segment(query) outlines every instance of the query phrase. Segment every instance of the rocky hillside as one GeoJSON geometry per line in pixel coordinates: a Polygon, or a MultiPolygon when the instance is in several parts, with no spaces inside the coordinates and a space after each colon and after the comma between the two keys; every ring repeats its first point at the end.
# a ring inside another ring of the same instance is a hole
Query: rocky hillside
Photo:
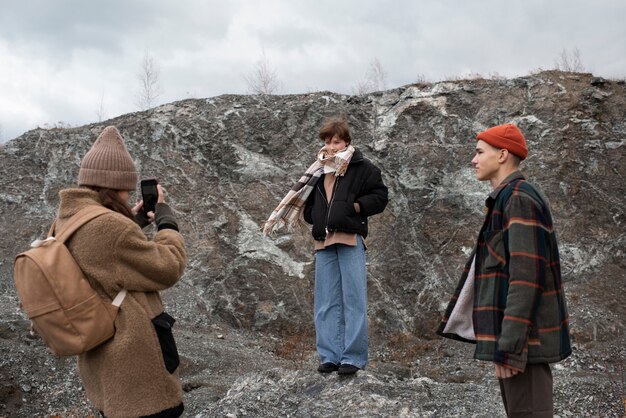
{"type": "Polygon", "coordinates": [[[19,311],[12,280],[12,258],[46,231],[58,205],[58,191],[74,184],[81,159],[103,127],[112,123],[120,129],[143,177],[158,177],[165,186],[187,242],[190,262],[182,281],[163,295],[169,312],[176,316],[188,416],[384,416],[504,416],[490,365],[471,360],[471,347],[437,338],[433,332],[481,226],[483,202],[490,187],[475,181],[471,164],[475,133],[495,124],[514,122],[524,131],[531,152],[522,169],[549,197],[556,221],[572,324],[575,355],[554,368],[556,409],[560,417],[591,415],[618,417],[624,413],[625,296],[626,280],[626,84],[582,74],[546,72],[509,80],[468,80],[415,85],[363,96],[345,96],[327,92],[287,96],[225,96],[181,101],[80,128],[30,131],[0,147],[0,224],[6,235],[0,242],[0,347],[0,416],[83,415],[93,413],[84,399],[72,359],[55,359],[29,330],[29,323],[19,311]],[[320,144],[316,133],[326,116],[346,114],[353,129],[354,144],[380,167],[391,194],[386,212],[372,219],[368,247],[370,366],[353,379],[317,375],[312,320],[313,263],[311,237],[306,228],[265,238],[259,227],[295,180],[306,170],[320,144]]]}

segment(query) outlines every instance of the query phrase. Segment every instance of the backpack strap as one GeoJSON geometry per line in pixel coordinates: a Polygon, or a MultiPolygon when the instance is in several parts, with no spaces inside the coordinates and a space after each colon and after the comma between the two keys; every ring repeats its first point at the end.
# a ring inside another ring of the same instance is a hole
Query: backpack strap
{"type": "MultiPolygon", "coordinates": [[[[49,237],[45,240],[55,240],[63,244],[75,232],[81,227],[90,221],[104,214],[111,212],[111,210],[103,206],[91,205],[81,210],[71,217],[70,219],[61,231],[57,231],[56,237],[54,236],[55,232],[56,220],[52,226],[49,233],[49,237]]],[[[112,301],[112,305],[119,308],[127,294],[127,289],[121,289],[112,301]]]]}
{"type": "Polygon", "coordinates": [[[113,300],[112,303],[113,306],[119,307],[125,298],[127,294],[127,290],[122,288],[113,300]]]}
{"type": "MultiPolygon", "coordinates": [[[[55,236],[56,241],[63,243],[72,236],[72,234],[85,224],[99,216],[113,211],[102,206],[91,205],[81,210],[71,217],[67,224],[60,230],[55,231],[55,230],[51,228],[51,232],[50,236],[55,236]]],[[[54,224],[53,228],[55,228],[54,224]]]]}

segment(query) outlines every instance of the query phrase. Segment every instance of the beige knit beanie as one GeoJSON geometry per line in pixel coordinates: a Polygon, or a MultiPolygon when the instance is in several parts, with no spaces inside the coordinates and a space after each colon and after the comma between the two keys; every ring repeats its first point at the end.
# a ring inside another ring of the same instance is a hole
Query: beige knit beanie
{"type": "Polygon", "coordinates": [[[84,157],[82,161],[78,176],[78,186],[93,186],[118,190],[135,190],[137,182],[137,174],[134,162],[126,148],[122,137],[117,128],[113,126],[107,126],[96,140],[91,148],[84,157]]]}

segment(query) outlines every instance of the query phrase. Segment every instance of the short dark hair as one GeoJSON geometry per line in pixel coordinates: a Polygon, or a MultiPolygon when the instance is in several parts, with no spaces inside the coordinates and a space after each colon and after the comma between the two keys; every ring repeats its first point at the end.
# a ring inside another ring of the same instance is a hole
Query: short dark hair
{"type": "Polygon", "coordinates": [[[333,117],[326,120],[320,130],[319,135],[320,140],[325,141],[330,138],[334,137],[336,135],[340,138],[344,140],[347,144],[351,144],[351,135],[349,127],[347,121],[343,118],[337,117],[333,117]]]}

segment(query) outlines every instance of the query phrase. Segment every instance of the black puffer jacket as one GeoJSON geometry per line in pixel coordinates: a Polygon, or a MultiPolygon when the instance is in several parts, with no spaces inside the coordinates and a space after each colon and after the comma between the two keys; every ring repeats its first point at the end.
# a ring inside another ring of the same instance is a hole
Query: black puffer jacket
{"type": "Polygon", "coordinates": [[[345,175],[337,178],[334,186],[331,201],[327,200],[324,188],[324,175],[320,177],[305,205],[304,214],[305,221],[313,225],[312,233],[314,240],[324,241],[327,232],[336,231],[359,234],[366,238],[368,231],[368,217],[382,212],[385,208],[388,201],[388,190],[382,180],[380,169],[363,157],[359,150],[355,150],[345,175]],[[360,207],[360,213],[356,213],[354,206],[355,201],[360,207]]]}

